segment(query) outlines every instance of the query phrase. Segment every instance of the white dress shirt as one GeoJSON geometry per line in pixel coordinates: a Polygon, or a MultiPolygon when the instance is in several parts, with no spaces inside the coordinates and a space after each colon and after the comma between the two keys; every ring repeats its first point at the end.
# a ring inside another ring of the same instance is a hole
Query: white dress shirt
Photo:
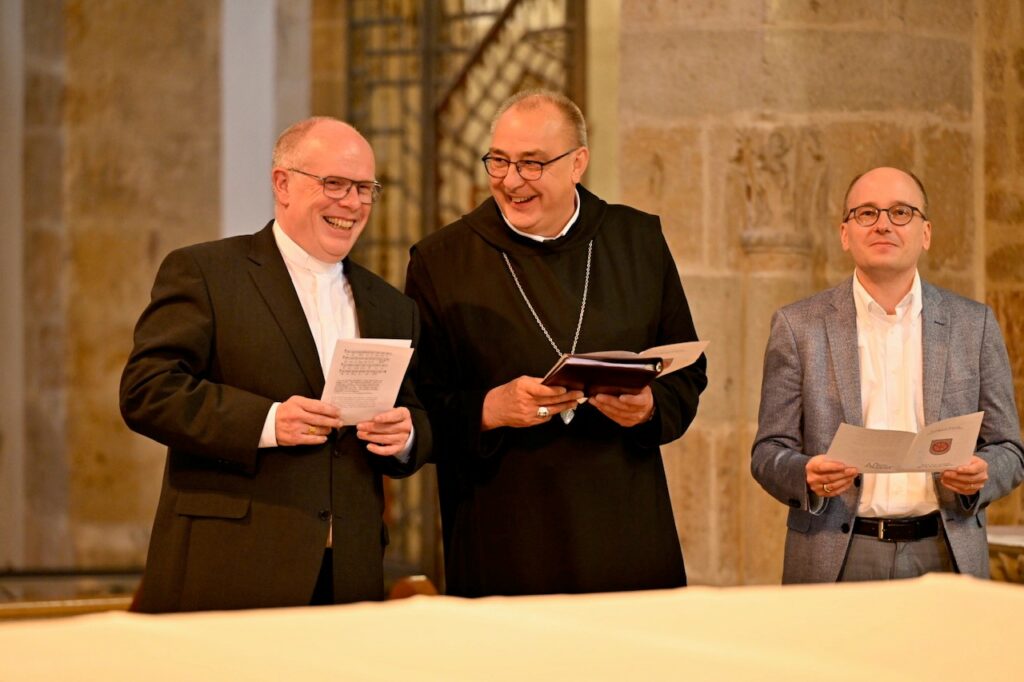
{"type": "MultiPolygon", "coordinates": [[[[853,279],[853,290],[857,319],[857,331],[862,405],[864,425],[868,428],[901,430],[916,433],[924,425],[922,341],[922,302],[920,277],[916,272],[910,292],[897,304],[895,314],[889,315],[870,295],[860,282],[856,273],[853,279]]],[[[874,474],[864,473],[858,516],[896,518],[926,515],[938,509],[938,502],[930,473],[906,473],[874,474]]]]}
{"type": "MultiPolygon", "coordinates": [[[[287,268],[304,312],[317,348],[323,372],[326,376],[337,339],[360,337],[357,319],[355,301],[341,262],[329,263],[321,261],[308,254],[285,233],[276,220],[272,228],[276,242],[287,268]]],[[[276,414],[279,404],[275,402],[269,410],[259,442],[259,448],[277,447],[276,430],[276,414]]],[[[401,461],[407,462],[414,442],[415,432],[413,428],[403,450],[395,456],[401,461]]]]}

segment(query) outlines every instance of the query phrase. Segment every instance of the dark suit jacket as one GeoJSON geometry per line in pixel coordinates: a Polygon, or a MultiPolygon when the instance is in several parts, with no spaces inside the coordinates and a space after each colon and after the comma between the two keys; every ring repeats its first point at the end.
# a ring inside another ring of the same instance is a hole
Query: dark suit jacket
{"type": "MultiPolygon", "coordinates": [[[[861,495],[860,479],[840,496],[822,500],[806,488],[805,467],[810,456],[826,452],[841,422],[863,426],[856,317],[851,278],[836,287],[780,309],[774,314],[765,356],[758,431],[752,454],[752,474],[765,490],[789,507],[783,583],[837,581],[851,540],[851,530],[861,495]]],[[[1013,378],[1001,332],[990,308],[922,281],[922,349],[924,415],[926,424],[981,410],[985,413],[975,454],[987,461],[989,480],[975,496],[961,496],[939,484],[937,472],[933,477],[943,525],[959,572],[985,578],[989,573],[984,508],[1009,492],[1024,479],[1024,451],[1014,399],[1013,378]]]]}
{"type": "MultiPolygon", "coordinates": [[[[134,347],[122,377],[120,395],[122,416],[132,429],[168,446],[167,462],[137,609],[150,612],[308,605],[321,564],[333,512],[334,594],[339,603],[383,597],[382,557],[388,534],[383,521],[382,474],[404,477],[414,472],[428,456],[432,434],[411,382],[414,367],[407,373],[397,403],[410,408],[417,436],[408,464],[369,453],[350,426],[333,433],[324,445],[258,449],[257,444],[271,404],[298,395],[319,399],[325,383],[312,334],[269,224],[259,233],[191,246],[169,254],[158,271],[150,302],[136,326],[134,347]]],[[[347,259],[343,268],[353,291],[361,337],[418,339],[418,317],[414,303],[374,274],[347,259]]]]}

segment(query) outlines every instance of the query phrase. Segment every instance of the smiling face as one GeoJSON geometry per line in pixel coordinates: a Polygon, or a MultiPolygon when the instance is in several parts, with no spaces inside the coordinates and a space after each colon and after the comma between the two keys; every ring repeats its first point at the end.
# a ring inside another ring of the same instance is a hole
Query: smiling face
{"type": "Polygon", "coordinates": [[[325,262],[336,262],[346,258],[368,221],[372,205],[362,203],[354,186],[343,199],[332,199],[325,196],[322,183],[314,178],[287,169],[294,168],[320,177],[335,176],[362,182],[374,180],[375,168],[374,155],[368,143],[354,128],[335,120],[322,120],[312,125],[293,147],[279,159],[272,172],[272,178],[275,197],[275,217],[287,235],[312,257],[325,262]]]}
{"type": "MultiPolygon", "coordinates": [[[[921,254],[930,247],[931,223],[915,212],[912,220],[907,225],[897,226],[892,224],[887,213],[882,212],[875,224],[869,227],[860,226],[851,216],[840,225],[841,242],[844,250],[850,253],[859,272],[873,282],[879,283],[912,279],[921,254]]],[[[850,189],[845,207],[847,215],[852,208],[864,205],[887,209],[897,204],[911,205],[925,211],[924,197],[914,180],[904,172],[897,169],[883,167],[866,172],[850,189]]]]}
{"type": "MultiPolygon", "coordinates": [[[[506,218],[520,231],[540,236],[554,236],[560,232],[575,211],[575,188],[587,166],[590,153],[586,147],[580,148],[545,167],[542,176],[535,180],[523,180],[513,164],[504,178],[489,177],[491,192],[506,218]]],[[[526,160],[549,161],[578,145],[572,128],[565,116],[555,105],[545,102],[516,105],[506,111],[495,123],[489,154],[515,161],[526,160]]]]}

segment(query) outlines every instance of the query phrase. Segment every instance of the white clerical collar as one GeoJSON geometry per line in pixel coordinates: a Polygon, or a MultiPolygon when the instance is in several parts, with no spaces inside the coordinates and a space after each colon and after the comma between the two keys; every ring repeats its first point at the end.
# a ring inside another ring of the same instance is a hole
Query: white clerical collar
{"type": "Polygon", "coordinates": [[[575,192],[575,211],[561,231],[554,236],[549,237],[527,233],[520,230],[515,227],[500,210],[502,217],[510,229],[517,234],[521,236],[535,241],[542,242],[561,238],[567,234],[578,218],[581,204],[578,189],[575,192]]]}
{"type": "MultiPolygon", "coordinates": [[[[922,293],[919,272],[915,270],[915,275],[911,288],[904,298],[896,306],[895,318],[902,319],[908,312],[913,320],[922,312],[922,293]]],[[[860,281],[855,271],[853,279],[853,291],[858,314],[870,314],[881,319],[889,317],[884,308],[876,302],[860,281]]]]}
{"type": "Polygon", "coordinates": [[[335,274],[341,271],[343,265],[340,261],[331,263],[320,260],[307,253],[304,249],[288,236],[276,219],[272,228],[276,243],[285,260],[293,265],[304,269],[316,274],[335,274]]]}

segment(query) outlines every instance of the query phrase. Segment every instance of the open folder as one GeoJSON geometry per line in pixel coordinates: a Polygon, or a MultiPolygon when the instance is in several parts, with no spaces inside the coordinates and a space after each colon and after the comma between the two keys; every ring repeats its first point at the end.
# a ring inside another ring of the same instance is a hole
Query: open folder
{"type": "Polygon", "coordinates": [[[980,411],[947,419],[927,425],[918,433],[895,430],[872,429],[841,423],[826,454],[830,458],[869,473],[925,472],[940,471],[966,464],[972,457],[976,449],[984,413],[980,411]]]}
{"type": "Polygon", "coordinates": [[[638,353],[626,351],[610,351],[580,354],[564,354],[544,377],[542,383],[551,386],[562,386],[570,390],[582,390],[587,397],[600,393],[615,395],[638,393],[655,379],[693,364],[708,345],[709,341],[695,341],[654,347],[638,353]]]}

